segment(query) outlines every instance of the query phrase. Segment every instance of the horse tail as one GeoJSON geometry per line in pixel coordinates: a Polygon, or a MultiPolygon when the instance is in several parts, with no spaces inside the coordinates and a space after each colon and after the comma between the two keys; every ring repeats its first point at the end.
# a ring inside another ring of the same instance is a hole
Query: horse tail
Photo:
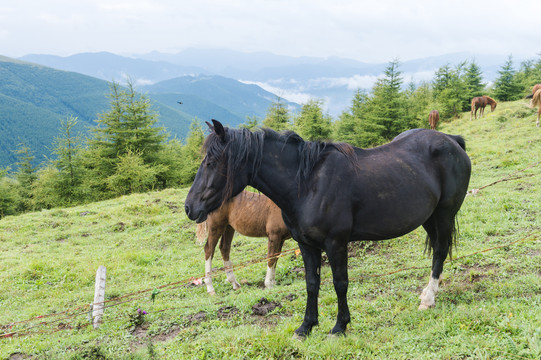
{"type": "MultiPolygon", "coordinates": [[[[453,221],[453,223],[451,232],[451,236],[448,241],[448,254],[450,259],[452,259],[453,251],[453,244],[456,249],[459,235],[459,225],[458,220],[456,214],[453,221]]],[[[435,244],[432,242],[436,239],[432,239],[427,232],[425,243],[425,248],[424,252],[430,256],[433,248],[435,244]]]]}
{"type": "Polygon", "coordinates": [[[533,95],[531,100],[531,104],[534,106],[541,106],[541,89],[538,89],[533,95]]]}
{"type": "Polygon", "coordinates": [[[459,135],[447,135],[448,137],[452,139],[465,151],[466,151],[466,145],[465,141],[463,137],[459,135]]]}
{"type": "Polygon", "coordinates": [[[204,222],[197,224],[196,231],[196,236],[199,244],[203,244],[208,235],[208,226],[207,221],[204,221],[204,222]]]}

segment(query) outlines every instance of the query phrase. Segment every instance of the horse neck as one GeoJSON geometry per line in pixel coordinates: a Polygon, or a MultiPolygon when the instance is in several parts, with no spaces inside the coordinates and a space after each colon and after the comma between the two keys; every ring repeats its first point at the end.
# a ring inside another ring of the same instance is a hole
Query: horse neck
{"type": "Polygon", "coordinates": [[[296,177],[300,162],[297,145],[292,143],[286,143],[275,140],[265,142],[262,160],[255,177],[249,184],[260,191],[275,203],[279,207],[282,209],[289,207],[292,200],[297,198],[298,190],[296,177]]]}

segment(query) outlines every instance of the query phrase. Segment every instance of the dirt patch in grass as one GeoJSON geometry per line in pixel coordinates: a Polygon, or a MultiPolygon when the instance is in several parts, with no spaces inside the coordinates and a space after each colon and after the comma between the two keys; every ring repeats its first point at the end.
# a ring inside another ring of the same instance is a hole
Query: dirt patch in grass
{"type": "Polygon", "coordinates": [[[225,319],[230,318],[239,314],[240,313],[239,309],[233,306],[225,306],[217,310],[217,315],[218,319],[225,319]]]}
{"type": "Polygon", "coordinates": [[[196,323],[206,320],[207,316],[205,312],[203,311],[201,311],[197,313],[192,315],[188,315],[187,320],[190,325],[196,323]]]}
{"type": "Polygon", "coordinates": [[[30,359],[34,356],[24,354],[22,353],[17,352],[10,355],[8,359],[11,360],[17,360],[30,359]]]}
{"type": "Polygon", "coordinates": [[[281,308],[282,307],[281,303],[273,301],[270,301],[264,297],[262,297],[259,301],[259,302],[252,306],[252,311],[254,315],[264,316],[273,311],[277,308],[281,308]]]}

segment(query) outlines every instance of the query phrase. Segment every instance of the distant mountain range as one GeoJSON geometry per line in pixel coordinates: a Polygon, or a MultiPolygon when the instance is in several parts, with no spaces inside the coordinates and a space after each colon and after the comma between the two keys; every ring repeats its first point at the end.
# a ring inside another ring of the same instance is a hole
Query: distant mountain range
{"type": "MultiPolygon", "coordinates": [[[[94,126],[99,114],[109,110],[109,82],[98,78],[71,71],[59,70],[29,62],[0,56],[0,139],[0,167],[11,165],[17,160],[14,152],[20,143],[26,144],[34,153],[37,163],[49,157],[54,137],[59,135],[60,121],[70,116],[78,117],[79,122],[77,131],[87,133],[89,128],[94,126]]],[[[248,116],[263,117],[276,96],[260,87],[215,75],[200,75],[179,77],[150,85],[140,86],[136,89],[147,94],[153,103],[153,109],[159,113],[159,125],[165,127],[171,137],[186,138],[191,121],[195,118],[204,121],[213,118],[219,119],[229,126],[235,127],[246,121],[248,116]]],[[[298,104],[290,103],[291,109],[299,109],[298,104]]],[[[97,60],[92,56],[96,60],[90,63],[98,64],[97,60]]],[[[124,58],[112,56],[117,60],[124,58]]],[[[82,60],[85,56],[76,58],[82,60]]],[[[102,63],[105,69],[107,63],[102,63]]]]}
{"type": "MultiPolygon", "coordinates": [[[[162,81],[184,76],[217,75],[256,85],[294,103],[302,103],[311,98],[323,99],[328,112],[335,117],[350,106],[354,92],[358,89],[370,89],[386,67],[387,63],[374,64],[336,57],[324,58],[282,56],[264,52],[248,53],[229,50],[205,49],[188,49],[175,54],[168,54],[156,52],[128,57],[106,53],[86,53],[63,57],[47,55],[27,55],[20,59],[64,70],[72,71],[109,81],[113,79],[119,80],[129,76],[141,85],[155,84],[162,81]]],[[[485,82],[489,82],[497,78],[497,72],[507,59],[508,54],[489,56],[464,52],[401,62],[400,69],[406,82],[431,80],[435,70],[445,65],[454,66],[463,61],[475,60],[482,70],[485,82]]],[[[523,59],[514,58],[517,68],[523,59]]]]}
{"type": "MultiPolygon", "coordinates": [[[[167,54],[156,52],[128,57],[105,52],[97,53],[85,53],[64,57],[49,55],[27,55],[17,59],[0,57],[0,105],[3,109],[0,118],[0,166],[12,165],[15,160],[13,152],[21,141],[28,144],[40,160],[49,155],[53,137],[57,136],[60,120],[69,116],[79,117],[81,132],[95,125],[98,114],[108,110],[109,82],[113,80],[122,83],[129,76],[137,86],[137,90],[147,94],[154,101],[154,109],[160,113],[160,125],[165,126],[170,135],[182,138],[186,136],[193,117],[203,121],[216,118],[231,126],[237,126],[252,116],[263,119],[268,108],[277,96],[287,100],[292,113],[299,112],[300,104],[312,98],[321,99],[330,115],[336,117],[350,106],[352,97],[357,89],[370,89],[388,64],[374,64],[336,57],[323,58],[281,56],[268,53],[247,53],[225,50],[203,50],[190,49],[174,54],[167,54]]],[[[399,68],[406,83],[432,79],[434,71],[445,65],[454,66],[463,61],[475,60],[482,70],[485,82],[492,81],[509,55],[481,56],[469,53],[457,53],[402,62],[399,68]]],[[[513,59],[517,68],[523,59],[513,59]]]]}

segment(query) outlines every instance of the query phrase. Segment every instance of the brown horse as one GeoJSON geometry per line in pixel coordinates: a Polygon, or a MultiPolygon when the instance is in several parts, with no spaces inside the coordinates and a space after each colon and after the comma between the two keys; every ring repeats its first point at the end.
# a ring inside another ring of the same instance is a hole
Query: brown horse
{"type": "Polygon", "coordinates": [[[429,123],[430,127],[432,130],[436,130],[437,123],[439,122],[439,112],[436,110],[432,110],[429,114],[429,123]]]}
{"type": "Polygon", "coordinates": [[[534,95],[537,91],[541,89],[541,84],[537,84],[533,86],[532,93],[526,96],[525,98],[530,99],[532,99],[534,95]]]}
{"type": "Polygon", "coordinates": [[[541,85],[540,87],[533,95],[531,101],[531,106],[536,107],[538,107],[538,111],[537,118],[536,126],[539,127],[540,125],[541,105],[541,85]]]}
{"type": "Polygon", "coordinates": [[[471,121],[475,113],[475,119],[477,119],[477,111],[479,108],[480,112],[480,118],[483,116],[485,107],[490,104],[492,113],[495,110],[497,103],[495,100],[488,96],[483,96],[479,97],[475,97],[472,99],[471,106],[471,110],[470,119],[471,121]]]}
{"type": "Polygon", "coordinates": [[[285,239],[292,238],[282,218],[281,211],[266,195],[243,191],[236,196],[225,202],[217,209],[208,215],[207,220],[197,225],[197,237],[201,243],[208,234],[205,246],[205,281],[208,293],[214,296],[215,292],[212,283],[212,261],[216,245],[221,237],[220,249],[224,263],[227,279],[236,291],[241,286],[236,280],[232,270],[230,255],[231,244],[235,230],[243,235],[251,237],[268,237],[268,252],[267,271],[264,284],[267,289],[275,286],[275,274],[277,258],[269,258],[280,253],[285,239]]]}

